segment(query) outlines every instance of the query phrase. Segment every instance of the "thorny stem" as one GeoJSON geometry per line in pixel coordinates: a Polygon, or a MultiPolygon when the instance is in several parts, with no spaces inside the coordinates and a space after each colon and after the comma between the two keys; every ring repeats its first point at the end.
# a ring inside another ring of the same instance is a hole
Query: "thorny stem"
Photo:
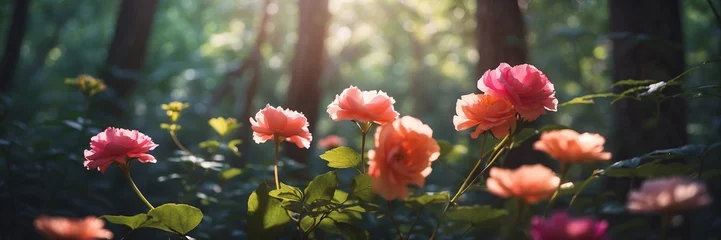
{"type": "Polygon", "coordinates": [[[560,192],[561,187],[566,179],[566,177],[569,167],[570,169],[570,164],[565,163],[561,163],[560,170],[561,173],[559,185],[558,185],[556,190],[552,196],[551,197],[547,205],[545,215],[549,215],[548,214],[556,199],[557,199],[560,192]]]}
{"type": "Polygon", "coordinates": [[[153,205],[148,201],[138,188],[134,182],[130,174],[130,170],[129,161],[128,161],[127,165],[122,164],[118,164],[119,167],[123,173],[130,183],[131,186],[135,192],[141,199],[146,205],[150,210],[154,209],[153,205]]]}
{"type": "Polygon", "coordinates": [[[401,240],[404,239],[404,238],[399,227],[394,218],[392,204],[391,200],[387,201],[388,210],[388,214],[389,218],[393,224],[396,230],[398,235],[401,240]]]}

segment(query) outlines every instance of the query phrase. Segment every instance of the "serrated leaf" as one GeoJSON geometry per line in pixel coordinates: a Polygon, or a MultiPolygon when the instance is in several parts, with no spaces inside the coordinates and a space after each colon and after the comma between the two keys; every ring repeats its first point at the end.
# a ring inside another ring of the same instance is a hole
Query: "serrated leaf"
{"type": "Polygon", "coordinates": [[[328,167],[341,169],[344,168],[348,168],[357,166],[361,161],[359,153],[349,147],[341,146],[327,151],[319,157],[328,162],[328,167]]]}
{"type": "Polygon", "coordinates": [[[277,199],[272,198],[268,195],[270,191],[268,185],[265,183],[261,183],[257,189],[251,194],[248,200],[247,227],[248,239],[271,239],[281,234],[285,224],[289,223],[290,219],[286,213],[285,209],[281,207],[281,203],[277,199]]]}
{"type": "Polygon", "coordinates": [[[140,227],[144,223],[149,220],[148,219],[148,215],[144,213],[143,213],[132,216],[112,215],[104,215],[99,218],[104,219],[111,223],[116,224],[120,224],[128,226],[132,230],[133,230],[140,227]]]}
{"type": "Polygon", "coordinates": [[[203,215],[200,209],[189,205],[183,204],[167,203],[150,210],[147,215],[151,218],[140,227],[149,227],[156,228],[170,232],[184,235],[192,230],[202,221],[203,215]]]}
{"type": "Polygon", "coordinates": [[[475,225],[482,224],[488,221],[496,219],[504,216],[508,214],[507,210],[501,209],[495,209],[488,205],[477,205],[475,206],[462,206],[451,208],[446,214],[446,218],[452,221],[467,222],[475,225]]]}
{"type": "Polygon", "coordinates": [[[305,204],[311,204],[318,200],[325,200],[330,201],[333,197],[333,196],[338,184],[338,179],[336,171],[331,171],[315,177],[309,184],[304,191],[305,197],[305,204]]]}
{"type": "Polygon", "coordinates": [[[423,206],[430,204],[446,203],[450,201],[449,192],[437,192],[435,193],[426,193],[422,195],[410,196],[405,200],[405,204],[415,208],[423,206]]]}
{"type": "Polygon", "coordinates": [[[619,86],[637,86],[641,85],[646,86],[650,84],[658,82],[657,80],[638,80],[628,79],[626,80],[621,80],[616,82],[612,84],[612,87],[619,86]]]}
{"type": "Polygon", "coordinates": [[[351,192],[353,196],[364,201],[368,202],[372,202],[376,198],[376,194],[372,190],[372,180],[370,176],[366,174],[359,174],[354,177],[351,182],[351,192]]]}
{"type": "Polygon", "coordinates": [[[237,168],[230,168],[221,172],[221,179],[224,181],[226,181],[242,174],[243,171],[241,169],[237,168]]]}
{"type": "Polygon", "coordinates": [[[269,192],[269,196],[273,198],[277,199],[283,202],[288,201],[294,201],[299,202],[302,200],[303,194],[300,189],[297,188],[289,185],[287,185],[281,182],[280,185],[281,185],[280,189],[276,189],[269,192]]]}
{"type": "Polygon", "coordinates": [[[369,239],[369,235],[368,231],[366,231],[352,224],[345,223],[341,222],[334,222],[334,226],[338,229],[345,238],[349,240],[365,240],[369,239]]]}
{"type": "Polygon", "coordinates": [[[338,189],[336,189],[333,196],[332,202],[341,204],[347,201],[349,196],[349,193],[346,192],[338,189]]]}

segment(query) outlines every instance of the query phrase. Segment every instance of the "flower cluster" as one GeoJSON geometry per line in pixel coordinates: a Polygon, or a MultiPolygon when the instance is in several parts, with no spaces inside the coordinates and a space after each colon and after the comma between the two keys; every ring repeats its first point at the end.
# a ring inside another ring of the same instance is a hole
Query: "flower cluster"
{"type": "Polygon", "coordinates": [[[462,96],[456,103],[456,115],[453,120],[456,130],[464,130],[476,126],[476,130],[470,135],[475,139],[482,133],[490,130],[496,138],[501,138],[507,135],[511,129],[516,127],[516,112],[524,121],[533,121],[547,111],[556,111],[558,101],[555,97],[554,86],[543,73],[532,65],[524,64],[513,67],[505,63],[501,63],[497,68],[486,71],[477,82],[477,86],[484,94],[471,94],[462,96]]]}

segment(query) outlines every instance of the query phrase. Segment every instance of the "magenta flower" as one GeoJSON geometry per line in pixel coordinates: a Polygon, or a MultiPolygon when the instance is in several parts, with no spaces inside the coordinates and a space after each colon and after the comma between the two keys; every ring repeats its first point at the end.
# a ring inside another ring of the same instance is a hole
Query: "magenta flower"
{"type": "Polygon", "coordinates": [[[573,218],[563,211],[559,211],[554,213],[551,217],[547,219],[540,216],[533,217],[531,221],[531,235],[534,240],[601,240],[608,239],[604,236],[609,224],[604,220],[598,220],[589,217],[573,218]]]}

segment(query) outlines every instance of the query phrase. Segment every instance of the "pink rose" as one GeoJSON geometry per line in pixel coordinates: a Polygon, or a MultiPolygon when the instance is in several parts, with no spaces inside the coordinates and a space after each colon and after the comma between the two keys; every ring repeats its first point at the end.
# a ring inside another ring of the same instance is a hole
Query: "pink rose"
{"type": "Polygon", "coordinates": [[[563,163],[579,163],[611,159],[612,154],[609,152],[603,152],[604,148],[605,138],[598,134],[585,133],[581,134],[571,129],[564,129],[562,130],[555,130],[542,133],[540,139],[534,143],[534,149],[544,152],[563,163]]]}
{"type": "Polygon", "coordinates": [[[554,86],[543,73],[533,66],[528,64],[524,64],[512,67],[506,63],[502,63],[495,69],[486,71],[477,83],[477,87],[486,94],[498,96],[506,99],[512,103],[516,110],[522,117],[528,121],[532,121],[536,119],[547,111],[556,111],[558,101],[555,97],[554,86]]]}
{"type": "Polygon", "coordinates": [[[433,130],[428,126],[424,124],[418,119],[409,116],[405,116],[390,123],[377,128],[375,135],[375,149],[368,152],[369,162],[369,174],[372,178],[372,189],[386,200],[392,200],[396,198],[405,199],[409,193],[406,185],[411,184],[421,187],[425,184],[425,179],[431,172],[431,162],[435,161],[440,155],[440,147],[432,137],[433,130]]]}
{"type": "Polygon", "coordinates": [[[360,122],[374,122],[381,125],[395,120],[400,115],[394,109],[393,105],[395,100],[382,91],[362,91],[355,86],[351,86],[344,90],[340,95],[336,95],[335,100],[327,106],[327,111],[333,121],[337,121],[348,120],[352,120],[360,122]]]}
{"type": "Polygon", "coordinates": [[[712,201],[711,197],[708,193],[704,183],[696,180],[676,177],[668,178],[651,179],[644,181],[640,189],[629,192],[627,204],[627,208],[630,212],[647,213],[676,213],[699,208],[709,205],[712,201]]]}
{"type": "Polygon", "coordinates": [[[515,127],[516,121],[516,112],[510,102],[502,98],[490,95],[480,94],[468,94],[461,97],[456,104],[456,114],[453,118],[453,122],[457,131],[463,130],[477,126],[477,128],[471,134],[471,138],[476,138],[482,133],[490,130],[496,138],[501,138],[507,135],[512,127],[515,127]]]}
{"type": "Polygon", "coordinates": [[[92,240],[100,238],[105,239],[112,239],[114,234],[110,231],[104,228],[104,221],[92,216],[87,217],[84,219],[72,219],[61,217],[56,217],[40,216],[34,220],[35,228],[41,233],[49,239],[54,240],[92,240]]]}
{"type": "Polygon", "coordinates": [[[84,151],[85,160],[83,165],[88,169],[96,169],[104,173],[109,166],[114,162],[120,164],[126,164],[127,158],[137,158],[138,161],[144,163],[155,163],[156,159],[147,152],[159,146],[153,142],[151,138],[136,130],[131,130],[109,127],[104,131],[91,138],[90,147],[92,149],[84,151]]]}
{"type": "Polygon", "coordinates": [[[300,148],[309,148],[312,140],[312,136],[308,128],[309,124],[306,117],[301,113],[287,109],[268,105],[255,114],[255,119],[251,118],[249,119],[253,133],[255,143],[263,143],[271,139],[288,141],[294,143],[300,148]]]}
{"type": "Polygon", "coordinates": [[[487,189],[493,194],[502,198],[515,197],[522,199],[527,203],[533,204],[539,201],[550,197],[555,191],[560,183],[560,179],[554,174],[552,170],[540,164],[524,165],[516,169],[504,169],[495,167],[491,168],[488,180],[486,181],[487,189]]]}
{"type": "Polygon", "coordinates": [[[531,221],[531,235],[534,240],[602,240],[607,238],[604,235],[608,227],[608,223],[603,220],[598,220],[591,218],[573,218],[563,211],[559,211],[554,213],[550,218],[546,219],[544,217],[538,216],[533,217],[531,221]]]}

